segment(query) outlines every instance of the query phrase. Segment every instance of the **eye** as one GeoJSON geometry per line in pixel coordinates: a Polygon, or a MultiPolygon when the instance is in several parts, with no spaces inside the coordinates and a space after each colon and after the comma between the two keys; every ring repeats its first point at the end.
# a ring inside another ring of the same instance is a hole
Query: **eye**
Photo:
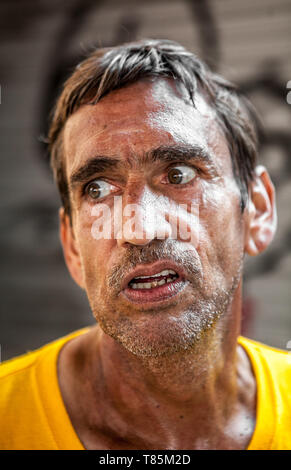
{"type": "Polygon", "coordinates": [[[116,187],[112,185],[105,181],[101,180],[94,180],[86,185],[85,189],[85,193],[91,198],[97,200],[95,199],[100,199],[110,194],[115,188],[116,187]]]}
{"type": "Polygon", "coordinates": [[[188,166],[184,166],[180,166],[172,167],[168,172],[168,179],[169,183],[174,184],[185,184],[192,180],[196,177],[197,173],[195,169],[188,166]]]}

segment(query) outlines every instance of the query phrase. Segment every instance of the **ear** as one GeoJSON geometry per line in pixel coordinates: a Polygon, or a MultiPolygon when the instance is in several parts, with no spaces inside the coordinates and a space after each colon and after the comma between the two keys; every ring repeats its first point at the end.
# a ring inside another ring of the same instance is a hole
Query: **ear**
{"type": "Polygon", "coordinates": [[[249,198],[247,221],[247,226],[245,244],[245,250],[249,255],[254,256],[264,251],[272,241],[277,227],[277,215],[275,201],[275,190],[269,175],[265,167],[261,166],[258,166],[255,171],[255,179],[251,184],[249,198]]]}
{"type": "Polygon", "coordinates": [[[83,274],[80,255],[77,243],[74,235],[73,228],[71,224],[69,216],[65,213],[64,208],[60,208],[59,212],[60,224],[60,237],[63,249],[64,257],[69,271],[72,277],[77,284],[83,289],[84,287],[83,274]]]}

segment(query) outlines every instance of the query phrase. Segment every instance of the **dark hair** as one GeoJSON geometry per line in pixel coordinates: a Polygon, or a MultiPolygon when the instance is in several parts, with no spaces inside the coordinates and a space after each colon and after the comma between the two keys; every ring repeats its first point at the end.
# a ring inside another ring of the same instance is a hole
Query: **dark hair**
{"type": "Polygon", "coordinates": [[[232,83],[210,71],[206,65],[194,55],[177,43],[169,40],[144,40],[110,48],[96,49],[83,61],[76,68],[65,84],[54,111],[48,136],[49,147],[51,155],[51,164],[58,187],[65,212],[70,215],[70,200],[63,155],[62,132],[67,119],[83,104],[95,104],[104,96],[114,90],[147,77],[168,77],[182,82],[189,94],[190,99],[195,107],[195,95],[198,88],[206,93],[209,103],[216,111],[217,117],[226,137],[231,155],[234,175],[241,192],[241,209],[244,210],[247,200],[249,183],[253,178],[257,154],[257,123],[255,114],[251,105],[232,83]]]}

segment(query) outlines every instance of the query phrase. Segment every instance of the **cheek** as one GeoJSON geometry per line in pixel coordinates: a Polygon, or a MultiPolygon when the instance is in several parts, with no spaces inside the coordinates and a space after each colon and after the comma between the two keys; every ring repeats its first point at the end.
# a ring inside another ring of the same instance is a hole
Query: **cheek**
{"type": "Polygon", "coordinates": [[[95,288],[102,287],[104,276],[110,255],[112,251],[113,240],[104,238],[96,239],[96,230],[94,230],[94,223],[96,223],[96,215],[94,215],[93,206],[84,205],[79,212],[76,222],[76,231],[78,235],[80,258],[86,286],[87,289],[92,284],[94,284],[95,288]]]}
{"type": "Polygon", "coordinates": [[[240,266],[243,254],[244,241],[243,218],[240,209],[240,194],[238,188],[230,181],[226,188],[214,188],[210,191],[204,192],[200,202],[199,213],[199,229],[200,227],[198,252],[206,269],[219,271],[223,274],[231,276],[238,268],[240,266]]]}

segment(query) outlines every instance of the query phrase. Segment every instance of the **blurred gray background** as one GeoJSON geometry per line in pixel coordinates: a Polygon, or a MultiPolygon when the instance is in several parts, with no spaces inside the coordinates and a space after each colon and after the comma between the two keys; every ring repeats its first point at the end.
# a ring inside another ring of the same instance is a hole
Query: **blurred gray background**
{"type": "Polygon", "coordinates": [[[85,52],[93,45],[107,46],[144,37],[174,39],[199,55],[216,70],[241,85],[259,111],[265,127],[261,148],[261,160],[269,169],[277,188],[279,224],[277,235],[271,247],[259,258],[247,260],[245,274],[243,334],[285,350],[291,337],[291,148],[291,105],[287,103],[287,83],[291,78],[291,0],[134,0],[69,0],[0,0],[0,84],[1,88],[0,123],[0,137],[1,161],[0,173],[1,313],[0,343],[2,360],[35,348],[75,329],[94,323],[84,294],[71,280],[64,264],[58,237],[58,217],[59,200],[48,166],[45,148],[41,141],[47,130],[48,115],[62,82],[85,52]]]}

